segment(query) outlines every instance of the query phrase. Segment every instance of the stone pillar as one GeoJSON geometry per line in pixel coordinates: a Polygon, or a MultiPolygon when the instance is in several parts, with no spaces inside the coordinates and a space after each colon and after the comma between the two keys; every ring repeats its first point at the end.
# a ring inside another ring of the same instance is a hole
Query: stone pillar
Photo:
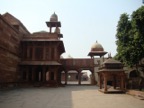
{"type": "Polygon", "coordinates": [[[97,61],[98,60],[94,58],[94,78],[95,82],[94,80],[95,84],[100,85],[99,82],[99,78],[98,74],[99,70],[98,67],[99,69],[98,65],[99,65],[97,61]]]}
{"type": "Polygon", "coordinates": [[[35,67],[32,67],[32,81],[35,82],[35,67]]]}
{"type": "Polygon", "coordinates": [[[46,68],[47,67],[43,66],[42,77],[42,81],[45,82],[46,80],[46,68]]]}
{"type": "Polygon", "coordinates": [[[91,80],[91,84],[94,85],[96,84],[95,77],[94,73],[92,71],[91,80]]]}
{"type": "Polygon", "coordinates": [[[102,88],[102,77],[100,73],[99,75],[99,84],[101,90],[102,88]]]}
{"type": "Polygon", "coordinates": [[[65,85],[67,85],[67,79],[68,73],[69,72],[65,71],[65,85]]]}
{"type": "Polygon", "coordinates": [[[29,81],[29,70],[28,72],[29,69],[27,65],[26,68],[26,81],[29,81]]]}
{"type": "Polygon", "coordinates": [[[52,31],[52,27],[50,25],[49,29],[50,27],[50,34],[52,31]]]}
{"type": "Polygon", "coordinates": [[[104,75],[104,92],[107,92],[107,75],[104,75]]]}
{"type": "Polygon", "coordinates": [[[48,77],[48,81],[52,80],[51,79],[51,70],[49,70],[48,75],[49,73],[48,77]]]}
{"type": "Polygon", "coordinates": [[[78,84],[81,85],[81,71],[78,71],[78,84]]]}
{"type": "Polygon", "coordinates": [[[55,68],[54,71],[54,80],[57,81],[57,68],[55,68]]]}
{"type": "Polygon", "coordinates": [[[43,60],[46,60],[46,49],[45,44],[44,42],[43,54],[43,60]]]}
{"type": "Polygon", "coordinates": [[[122,74],[121,76],[121,88],[120,86],[121,90],[124,90],[124,78],[122,74]]]}
{"type": "Polygon", "coordinates": [[[113,79],[113,86],[115,90],[116,88],[117,83],[116,80],[116,76],[114,74],[113,79]]]}
{"type": "Polygon", "coordinates": [[[58,68],[57,73],[57,81],[59,85],[63,84],[61,82],[61,72],[60,68],[58,68]]]}

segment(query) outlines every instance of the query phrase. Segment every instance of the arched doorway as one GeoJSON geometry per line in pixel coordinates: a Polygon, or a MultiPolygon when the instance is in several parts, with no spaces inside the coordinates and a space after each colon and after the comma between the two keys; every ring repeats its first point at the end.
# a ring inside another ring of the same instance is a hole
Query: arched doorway
{"type": "Polygon", "coordinates": [[[69,70],[67,74],[67,84],[73,85],[78,84],[78,72],[75,70],[69,70]]]}
{"type": "Polygon", "coordinates": [[[91,84],[92,80],[91,82],[92,78],[92,72],[89,70],[82,70],[81,73],[81,84],[91,84]]]}
{"type": "Polygon", "coordinates": [[[61,83],[63,84],[65,84],[68,85],[66,84],[71,85],[85,85],[92,84],[92,72],[89,70],[84,70],[80,71],[74,70],[71,70],[67,71],[62,71],[61,74],[61,83]]]}
{"type": "Polygon", "coordinates": [[[42,81],[42,67],[40,66],[38,66],[35,71],[35,80],[38,82],[42,81]]]}
{"type": "Polygon", "coordinates": [[[64,84],[68,84],[73,85],[74,84],[78,84],[78,72],[75,70],[70,70],[68,71],[62,71],[61,74],[61,83],[64,84]]]}

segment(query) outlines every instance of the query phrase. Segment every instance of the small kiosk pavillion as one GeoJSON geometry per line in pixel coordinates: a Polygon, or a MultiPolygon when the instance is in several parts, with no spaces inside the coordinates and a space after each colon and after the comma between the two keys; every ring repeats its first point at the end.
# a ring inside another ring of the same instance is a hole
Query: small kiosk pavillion
{"type": "Polygon", "coordinates": [[[100,66],[98,74],[99,76],[100,91],[104,92],[105,93],[112,93],[117,92],[115,93],[120,92],[125,92],[125,74],[123,68],[123,64],[120,62],[115,60],[110,57],[111,58],[109,58],[100,66]]]}

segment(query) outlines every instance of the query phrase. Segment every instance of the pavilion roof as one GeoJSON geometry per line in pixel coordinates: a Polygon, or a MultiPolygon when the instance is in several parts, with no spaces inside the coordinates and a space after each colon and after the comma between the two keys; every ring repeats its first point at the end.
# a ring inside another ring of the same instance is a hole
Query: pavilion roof
{"type": "Polygon", "coordinates": [[[104,64],[122,64],[122,63],[116,60],[110,58],[108,59],[107,60],[102,63],[104,64]]]}

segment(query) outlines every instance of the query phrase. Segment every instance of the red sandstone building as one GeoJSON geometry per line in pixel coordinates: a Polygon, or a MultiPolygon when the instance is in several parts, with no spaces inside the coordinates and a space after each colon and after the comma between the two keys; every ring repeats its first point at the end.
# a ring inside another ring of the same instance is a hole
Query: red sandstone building
{"type": "Polygon", "coordinates": [[[61,23],[62,22],[58,21],[58,17],[55,13],[51,15],[50,19],[46,24],[49,29],[49,32],[44,31],[32,33],[32,35],[21,22],[16,18],[10,14],[8,13],[4,13],[6,14],[0,15],[0,87],[6,86],[9,85],[18,85],[16,84],[23,85],[35,85],[58,86],[62,85],[62,81],[64,81],[66,85],[67,84],[68,78],[71,73],[69,72],[74,69],[77,73],[73,75],[78,82],[79,86],[80,85],[82,80],[83,80],[82,71],[85,70],[89,70],[91,73],[91,84],[97,84],[95,83],[102,85],[101,80],[103,79],[100,79],[100,83],[99,84],[98,74],[98,68],[102,62],[104,62],[103,56],[107,53],[100,44],[96,42],[91,48],[91,50],[88,55],[92,58],[61,58],[61,53],[62,55],[65,51],[64,42],[60,39],[64,37],[63,36],[60,32],[61,23]],[[100,59],[95,60],[93,56],[100,56],[100,59]]]}
{"type": "Polygon", "coordinates": [[[67,84],[68,71],[71,70],[76,70],[77,72],[78,84],[81,84],[81,74],[82,70],[86,69],[91,71],[92,73],[94,72],[93,67],[93,59],[65,59],[61,58],[61,54],[65,52],[65,48],[62,40],[63,36],[60,32],[61,23],[62,22],[58,21],[58,17],[55,13],[50,17],[50,21],[46,22],[47,27],[49,28],[49,32],[44,31],[32,33],[32,35],[21,22],[16,18],[10,14],[8,13],[4,13],[6,14],[0,15],[0,75],[0,83],[2,87],[5,84],[13,83],[26,84],[37,84],[35,83],[44,84],[61,85],[61,73],[64,72],[65,74],[65,84],[67,84]]]}

